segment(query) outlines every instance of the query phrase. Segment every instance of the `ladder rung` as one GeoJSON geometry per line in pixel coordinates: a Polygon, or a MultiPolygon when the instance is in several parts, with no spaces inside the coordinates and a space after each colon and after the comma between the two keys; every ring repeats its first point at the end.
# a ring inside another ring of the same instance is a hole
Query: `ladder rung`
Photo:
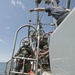
{"type": "Polygon", "coordinates": [[[22,57],[14,57],[14,59],[24,59],[28,60],[37,61],[37,59],[28,58],[22,57]]]}
{"type": "MultiPolygon", "coordinates": [[[[16,72],[16,71],[11,71],[11,73],[14,73],[14,74],[24,74],[27,75],[28,73],[23,73],[23,72],[16,72]]],[[[31,74],[31,75],[35,75],[35,74],[31,74]]],[[[30,75],[30,74],[29,74],[30,75]]]]}

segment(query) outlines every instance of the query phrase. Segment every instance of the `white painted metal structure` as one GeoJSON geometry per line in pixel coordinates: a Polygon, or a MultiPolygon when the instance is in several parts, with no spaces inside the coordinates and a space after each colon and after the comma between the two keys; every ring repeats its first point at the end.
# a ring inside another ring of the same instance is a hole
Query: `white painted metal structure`
{"type": "Polygon", "coordinates": [[[55,75],[75,75],[75,7],[64,20],[55,30],[50,37],[50,47],[49,45],[50,49],[49,51],[50,57],[50,61],[52,74],[55,75]]]}

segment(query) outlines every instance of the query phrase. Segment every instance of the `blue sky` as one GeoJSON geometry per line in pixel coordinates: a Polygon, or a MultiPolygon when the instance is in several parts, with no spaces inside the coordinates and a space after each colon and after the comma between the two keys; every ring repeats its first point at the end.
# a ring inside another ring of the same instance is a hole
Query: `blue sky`
{"type": "MultiPolygon", "coordinates": [[[[21,26],[25,24],[28,24],[29,23],[29,19],[32,19],[32,22],[30,23],[36,23],[36,19],[37,15],[36,17],[36,12],[30,13],[27,11],[31,8],[35,8],[36,7],[35,2],[35,0],[0,0],[0,62],[4,62],[8,61],[11,57],[13,46],[15,33],[17,29],[21,26]]],[[[43,15],[41,19],[41,22],[44,23],[51,23],[52,21],[51,17],[52,19],[52,17],[47,16],[46,12],[45,14],[44,12],[43,15]]],[[[64,0],[60,0],[60,5],[66,7],[66,1],[64,0]]],[[[44,26],[44,29],[45,27],[47,31],[49,31],[53,30],[53,27],[48,27],[50,26],[46,27],[48,26],[44,26]]],[[[71,0],[71,10],[75,5],[75,0],[71,0]]],[[[24,31],[22,32],[21,33],[19,36],[19,40],[18,38],[19,41],[21,35],[24,34],[26,35],[27,34],[26,31],[24,31]]],[[[46,5],[42,2],[40,5],[40,7],[46,7],[49,5],[46,5]]],[[[40,14],[42,14],[41,12],[40,14]]]]}

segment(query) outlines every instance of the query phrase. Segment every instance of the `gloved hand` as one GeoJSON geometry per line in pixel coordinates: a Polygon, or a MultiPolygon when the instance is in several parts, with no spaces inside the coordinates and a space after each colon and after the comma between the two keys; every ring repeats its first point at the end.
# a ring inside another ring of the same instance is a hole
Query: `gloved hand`
{"type": "Polygon", "coordinates": [[[34,10],[35,9],[30,9],[29,12],[33,12],[34,10]]]}

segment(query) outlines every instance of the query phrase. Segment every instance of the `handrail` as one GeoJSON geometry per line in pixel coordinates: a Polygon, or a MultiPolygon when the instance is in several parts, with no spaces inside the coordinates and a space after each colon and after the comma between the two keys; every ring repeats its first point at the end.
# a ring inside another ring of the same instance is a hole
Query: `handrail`
{"type": "Polygon", "coordinates": [[[28,58],[22,57],[20,57],[16,56],[18,57],[13,57],[13,59],[20,59],[29,60],[36,61],[37,59],[28,58]]]}
{"type": "Polygon", "coordinates": [[[10,72],[12,68],[13,64],[13,57],[16,45],[16,44],[18,33],[22,28],[27,27],[31,27],[35,30],[37,29],[33,26],[29,24],[24,24],[26,25],[22,25],[21,28],[20,26],[16,32],[14,40],[13,52],[12,53],[11,61],[10,66],[11,64],[9,71],[9,75],[10,75],[10,72]]]}
{"type": "Polygon", "coordinates": [[[6,75],[7,75],[7,67],[8,63],[12,60],[10,60],[6,62],[5,71],[4,71],[6,75]]]}

